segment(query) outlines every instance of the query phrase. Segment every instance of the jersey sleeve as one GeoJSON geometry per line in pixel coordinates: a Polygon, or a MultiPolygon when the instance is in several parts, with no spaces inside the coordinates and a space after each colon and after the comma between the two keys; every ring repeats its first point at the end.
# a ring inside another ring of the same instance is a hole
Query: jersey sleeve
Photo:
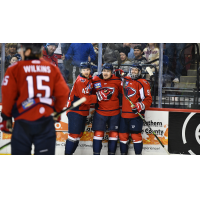
{"type": "Polygon", "coordinates": [[[86,102],[85,100],[84,104],[90,104],[97,103],[97,96],[93,94],[90,94],[89,88],[87,86],[84,82],[78,81],[77,90],[79,98],[85,97],[86,98],[86,102]]]}
{"type": "Polygon", "coordinates": [[[16,80],[14,76],[14,65],[13,67],[9,67],[6,72],[3,80],[1,90],[2,88],[2,106],[3,104],[2,113],[3,113],[7,116],[10,117],[12,116],[11,112],[14,105],[16,101],[18,94],[18,92],[16,80]]]}
{"type": "Polygon", "coordinates": [[[59,70],[57,68],[57,74],[56,74],[54,90],[53,95],[55,98],[55,110],[58,112],[62,111],[63,108],[66,104],[69,96],[70,90],[61,74],[59,70]]]}
{"type": "Polygon", "coordinates": [[[150,85],[147,80],[143,79],[138,80],[139,84],[140,82],[139,87],[140,97],[142,101],[142,102],[145,106],[145,109],[147,109],[151,106],[152,102],[152,98],[150,89],[150,85]]]}

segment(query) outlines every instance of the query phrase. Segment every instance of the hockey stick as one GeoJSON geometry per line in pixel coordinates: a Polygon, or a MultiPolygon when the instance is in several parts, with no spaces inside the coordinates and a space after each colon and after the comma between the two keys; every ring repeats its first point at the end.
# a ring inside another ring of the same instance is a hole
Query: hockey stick
{"type": "Polygon", "coordinates": [[[62,114],[62,113],[70,110],[78,106],[86,101],[86,99],[87,98],[83,97],[82,98],[73,103],[73,105],[68,108],[65,109],[53,116],[53,117],[57,117],[62,114]]]}
{"type": "Polygon", "coordinates": [[[9,142],[0,147],[0,151],[1,150],[11,144],[11,142],[9,142]]]}
{"type": "MultiPolygon", "coordinates": [[[[142,115],[138,112],[138,114],[143,121],[145,125],[146,123],[147,126],[153,134],[164,149],[169,156],[170,154],[166,149],[165,147],[155,133],[148,124],[142,115]]],[[[131,104],[131,108],[134,108],[135,106],[129,98],[126,93],[125,86],[126,82],[124,78],[123,83],[123,88],[124,94],[126,98],[129,102],[131,104]]]]}
{"type": "MultiPolygon", "coordinates": [[[[65,112],[74,108],[78,106],[87,100],[85,99],[87,98],[83,97],[82,98],[73,103],[73,105],[68,108],[65,109],[55,115],[55,116],[52,114],[52,117],[58,117],[58,116],[64,112],[65,112]]],[[[11,142],[8,142],[8,143],[0,147],[0,151],[1,150],[7,146],[11,144],[11,142]]]]}
{"type": "Polygon", "coordinates": [[[92,124],[94,114],[94,112],[89,119],[86,126],[85,127],[84,133],[85,132],[86,132],[88,127],[91,122],[92,124]]]}

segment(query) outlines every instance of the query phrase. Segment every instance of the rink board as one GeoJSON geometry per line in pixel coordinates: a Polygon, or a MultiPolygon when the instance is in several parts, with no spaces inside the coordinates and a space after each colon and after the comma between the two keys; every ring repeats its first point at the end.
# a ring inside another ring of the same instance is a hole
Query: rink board
{"type": "MultiPolygon", "coordinates": [[[[164,145],[168,148],[168,121],[169,111],[157,111],[147,110],[145,116],[146,120],[157,135],[164,145]]],[[[166,155],[166,153],[153,134],[150,134],[147,126],[143,126],[143,130],[142,134],[143,140],[143,150],[142,154],[157,155],[161,154],[162,155],[166,155]]],[[[56,155],[64,155],[65,143],[68,136],[68,118],[64,112],[61,116],[61,122],[55,124],[57,138],[56,139],[56,155]]],[[[91,129],[93,124],[90,124],[87,129],[84,133],[82,137],[75,153],[77,155],[92,155],[93,153],[92,147],[93,133],[91,129]]],[[[11,134],[7,134],[0,132],[0,146],[1,146],[9,142],[11,138],[11,134]]],[[[108,135],[106,131],[103,140],[103,145],[101,153],[103,155],[107,155],[108,135]]],[[[10,145],[0,151],[0,154],[11,154],[11,149],[10,145]]],[[[134,155],[133,143],[131,142],[129,146],[129,154],[134,155]]],[[[118,142],[116,154],[120,156],[119,143],[118,142]]],[[[89,118],[94,111],[94,107],[90,109],[90,115],[87,117],[89,118]]],[[[1,111],[1,104],[0,109],[1,111]]],[[[33,148],[34,150],[34,145],[33,148]]]]}

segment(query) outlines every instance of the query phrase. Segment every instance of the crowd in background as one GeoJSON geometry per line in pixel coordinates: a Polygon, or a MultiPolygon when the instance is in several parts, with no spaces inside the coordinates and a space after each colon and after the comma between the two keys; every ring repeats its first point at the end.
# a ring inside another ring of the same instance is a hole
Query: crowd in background
{"type": "MultiPolygon", "coordinates": [[[[98,43],[45,43],[43,49],[43,58],[49,61],[59,67],[62,74],[65,80],[69,84],[73,84],[75,80],[79,73],[79,67],[81,62],[89,61],[94,67],[92,71],[94,72],[97,71],[98,59],[98,43]]],[[[130,65],[135,63],[139,63],[144,64],[156,60],[156,61],[152,63],[154,67],[150,67],[146,68],[147,75],[144,77],[148,80],[153,80],[155,68],[156,67],[159,71],[159,44],[155,43],[102,43],[102,64],[107,63],[113,63],[114,68],[120,66],[121,69],[128,73],[130,65]]],[[[179,82],[182,73],[183,67],[180,62],[179,58],[181,49],[182,49],[188,44],[184,43],[166,43],[164,49],[164,54],[168,57],[169,61],[168,66],[168,70],[171,71],[175,74],[173,82],[179,82]]],[[[16,51],[17,47],[17,43],[6,43],[5,56],[5,70],[10,65],[16,62],[21,60],[21,56],[16,51]]]]}

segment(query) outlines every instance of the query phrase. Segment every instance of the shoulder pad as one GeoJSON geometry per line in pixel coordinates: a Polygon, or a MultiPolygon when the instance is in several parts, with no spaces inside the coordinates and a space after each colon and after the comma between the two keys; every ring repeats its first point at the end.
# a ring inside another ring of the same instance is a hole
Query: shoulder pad
{"type": "Polygon", "coordinates": [[[82,78],[81,77],[80,82],[85,82],[87,80],[82,78]]]}
{"type": "Polygon", "coordinates": [[[99,75],[97,75],[93,77],[92,80],[95,81],[96,81],[100,79],[99,75]]]}
{"type": "Polygon", "coordinates": [[[145,79],[138,79],[139,82],[145,85],[149,85],[149,82],[145,79]]]}
{"type": "Polygon", "coordinates": [[[130,76],[125,76],[124,79],[127,80],[132,80],[130,76]]]}

